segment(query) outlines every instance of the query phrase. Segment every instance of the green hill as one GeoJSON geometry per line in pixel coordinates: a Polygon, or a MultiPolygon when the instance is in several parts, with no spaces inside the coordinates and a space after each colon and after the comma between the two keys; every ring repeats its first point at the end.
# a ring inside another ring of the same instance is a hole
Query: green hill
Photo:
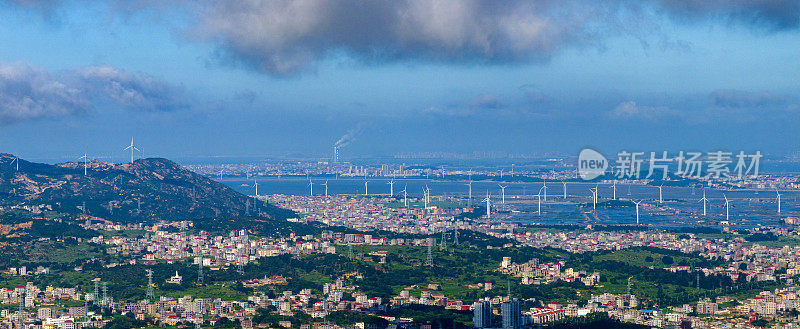
{"type": "Polygon", "coordinates": [[[167,159],[157,158],[140,159],[132,163],[118,164],[95,161],[88,163],[87,175],[84,175],[84,164],[73,162],[54,165],[30,162],[20,159],[18,170],[13,155],[0,154],[0,207],[21,206],[37,211],[46,209],[69,214],[83,214],[121,222],[148,222],[158,220],[194,220],[202,218],[224,218],[250,215],[275,219],[283,219],[296,216],[294,213],[244,195],[222,184],[190,171],[167,159]]]}

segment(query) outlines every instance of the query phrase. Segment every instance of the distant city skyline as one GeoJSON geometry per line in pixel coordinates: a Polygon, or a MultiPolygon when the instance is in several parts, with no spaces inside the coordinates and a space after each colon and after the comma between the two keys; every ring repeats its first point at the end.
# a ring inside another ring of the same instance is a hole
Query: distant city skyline
{"type": "Polygon", "coordinates": [[[575,154],[586,146],[612,155],[621,150],[655,151],[675,150],[763,152],[770,160],[800,151],[800,1],[612,1],[601,4],[576,1],[444,1],[306,2],[285,1],[257,3],[234,0],[201,2],[76,1],[0,1],[0,132],[0,152],[18,154],[21,158],[74,161],[85,153],[90,157],[111,156],[120,162],[131,155],[123,152],[133,136],[144,155],[172,158],[255,157],[332,157],[334,143],[350,134],[350,143],[340,149],[340,158],[433,152],[468,154],[474,152],[575,154]]]}

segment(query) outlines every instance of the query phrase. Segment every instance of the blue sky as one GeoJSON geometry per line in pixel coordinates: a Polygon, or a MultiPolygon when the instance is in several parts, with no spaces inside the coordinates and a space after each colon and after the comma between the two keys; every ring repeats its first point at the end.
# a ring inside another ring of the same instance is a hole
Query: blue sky
{"type": "Polygon", "coordinates": [[[81,153],[122,158],[121,150],[133,135],[147,156],[186,157],[236,156],[329,155],[333,143],[349,131],[357,131],[355,140],[341,151],[343,156],[390,155],[399,152],[445,152],[502,151],[515,153],[552,152],[574,154],[587,145],[611,154],[621,150],[759,150],[776,156],[800,150],[800,9],[799,1],[613,1],[605,2],[555,1],[526,2],[520,1],[278,1],[261,3],[246,1],[16,1],[0,1],[0,149],[30,158],[69,160],[81,153]]]}

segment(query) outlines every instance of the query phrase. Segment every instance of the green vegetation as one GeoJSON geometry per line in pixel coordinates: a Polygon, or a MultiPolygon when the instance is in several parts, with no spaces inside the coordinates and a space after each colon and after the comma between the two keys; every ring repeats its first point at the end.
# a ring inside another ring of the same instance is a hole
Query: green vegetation
{"type": "Polygon", "coordinates": [[[594,252],[591,261],[597,262],[602,261],[620,261],[632,266],[662,268],[679,265],[686,265],[694,267],[713,267],[724,264],[722,262],[710,261],[696,254],[688,254],[666,249],[647,247],[637,247],[633,248],[629,248],[613,251],[602,251],[594,252]]]}
{"type": "MultiPolygon", "coordinates": [[[[138,159],[131,164],[115,164],[97,163],[89,169],[89,174],[84,176],[82,166],[75,163],[56,165],[33,163],[20,159],[20,167],[18,171],[10,166],[0,166],[0,205],[39,204],[49,205],[55,211],[76,217],[84,213],[113,221],[128,222],[151,222],[157,220],[182,220],[188,218],[197,218],[201,221],[240,216],[251,214],[274,220],[282,220],[297,216],[293,211],[278,208],[273,205],[250,198],[222,184],[190,171],[171,161],[159,158],[138,159]]],[[[9,163],[15,157],[0,153],[0,164],[9,163]]]]}
{"type": "Polygon", "coordinates": [[[567,318],[552,324],[551,324],[549,328],[554,329],[604,329],[608,328],[629,329],[645,329],[650,328],[649,326],[619,321],[608,317],[607,313],[593,313],[583,317],[567,318]]]}
{"type": "Polygon", "coordinates": [[[381,314],[398,318],[410,318],[415,321],[431,323],[433,328],[470,328],[472,325],[472,312],[468,311],[457,311],[444,309],[443,307],[414,304],[405,307],[392,309],[386,312],[381,314]]]}
{"type": "MultiPolygon", "coordinates": [[[[260,308],[256,310],[256,313],[253,317],[253,323],[263,325],[267,325],[272,328],[278,328],[282,327],[278,324],[282,321],[290,321],[292,324],[292,328],[299,328],[303,324],[310,324],[314,322],[314,319],[309,315],[302,312],[298,312],[291,316],[286,316],[273,313],[276,309],[273,305],[268,308],[260,308]]],[[[328,316],[334,315],[332,314],[328,316]]]]}

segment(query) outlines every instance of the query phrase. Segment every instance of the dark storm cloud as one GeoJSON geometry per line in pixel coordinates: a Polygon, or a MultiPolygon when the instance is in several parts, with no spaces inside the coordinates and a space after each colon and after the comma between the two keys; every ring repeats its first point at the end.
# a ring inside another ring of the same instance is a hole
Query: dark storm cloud
{"type": "Polygon", "coordinates": [[[195,37],[216,43],[228,58],[273,75],[292,75],[312,67],[315,62],[332,54],[343,53],[366,62],[410,60],[457,63],[516,63],[547,60],[565,47],[601,45],[603,39],[611,35],[629,34],[639,38],[649,30],[657,30],[664,14],[679,21],[694,20],[727,20],[758,28],[777,30],[797,28],[800,15],[798,1],[737,0],[617,1],[594,2],[561,0],[557,1],[421,1],[410,0],[364,1],[276,1],[220,0],[207,2],[198,26],[193,31],[195,37]]]}
{"type": "Polygon", "coordinates": [[[786,99],[784,97],[768,92],[756,92],[736,90],[719,90],[712,92],[710,96],[714,105],[721,107],[732,108],[746,108],[763,107],[773,105],[779,105],[785,103],[786,99]]]}
{"type": "Polygon", "coordinates": [[[800,1],[794,0],[660,0],[659,5],[672,15],[681,19],[699,20],[714,19],[720,19],[729,21],[733,23],[739,23],[776,30],[796,29],[800,24],[800,1]]]}
{"type": "Polygon", "coordinates": [[[0,126],[23,121],[82,114],[96,109],[103,103],[134,111],[165,111],[183,107],[177,100],[181,98],[181,90],[148,76],[129,73],[108,66],[88,67],[64,72],[52,73],[42,68],[34,67],[24,63],[16,63],[4,64],[0,63],[0,126]]]}
{"type": "MultiPolygon", "coordinates": [[[[277,76],[295,75],[313,69],[316,63],[332,56],[345,55],[362,63],[409,61],[467,64],[508,64],[546,61],[567,47],[594,47],[602,49],[604,40],[612,36],[628,35],[638,39],[646,46],[654,37],[664,44],[683,44],[663,32],[661,27],[669,19],[679,23],[708,22],[727,22],[767,31],[795,30],[800,24],[800,0],[633,0],[585,1],[574,0],[506,1],[482,0],[381,0],[367,1],[345,0],[283,0],[267,1],[245,0],[165,1],[143,0],[109,0],[111,14],[127,15],[141,11],[154,14],[181,12],[188,19],[183,33],[191,39],[215,44],[222,62],[254,68],[258,71],[277,76]]],[[[13,5],[50,10],[60,1],[10,0],[13,5]]]]}

